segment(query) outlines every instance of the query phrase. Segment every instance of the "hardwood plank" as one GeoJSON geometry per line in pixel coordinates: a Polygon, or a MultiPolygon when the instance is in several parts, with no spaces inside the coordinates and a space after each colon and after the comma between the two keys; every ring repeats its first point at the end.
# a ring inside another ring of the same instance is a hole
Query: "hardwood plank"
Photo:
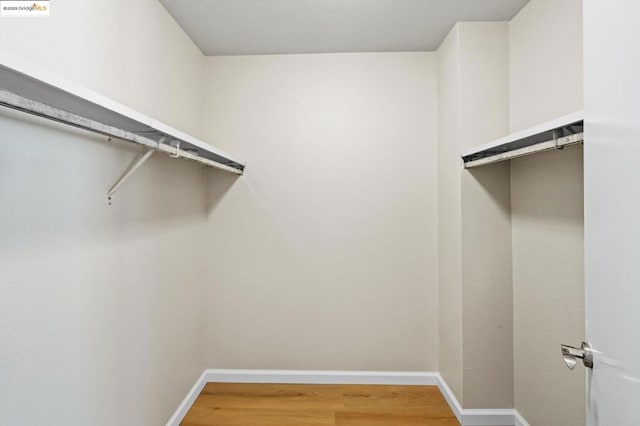
{"type": "Polygon", "coordinates": [[[206,425],[227,426],[268,426],[301,425],[318,426],[335,425],[335,412],[330,410],[323,411],[311,410],[254,409],[214,408],[208,407],[194,406],[189,411],[187,415],[181,424],[183,426],[202,426],[206,425]]]}
{"type": "Polygon", "coordinates": [[[397,407],[423,407],[427,408],[440,409],[444,415],[451,411],[444,398],[436,386],[420,386],[370,385],[350,385],[343,388],[344,404],[345,408],[363,409],[368,408],[397,407]]]}
{"type": "Polygon", "coordinates": [[[433,407],[425,408],[394,408],[374,408],[354,410],[350,409],[338,410],[335,414],[335,424],[342,426],[459,426],[459,423],[453,414],[444,413],[440,410],[434,411],[433,407]]]}
{"type": "Polygon", "coordinates": [[[210,407],[258,409],[256,408],[279,409],[312,410],[325,410],[343,408],[342,389],[340,385],[308,385],[286,384],[249,384],[227,383],[208,383],[201,393],[199,405],[210,407]]]}
{"type": "Polygon", "coordinates": [[[435,386],[344,385],[314,385],[209,383],[205,387],[183,420],[182,426],[300,426],[311,425],[376,426],[458,426],[458,422],[443,396],[435,386]]]}

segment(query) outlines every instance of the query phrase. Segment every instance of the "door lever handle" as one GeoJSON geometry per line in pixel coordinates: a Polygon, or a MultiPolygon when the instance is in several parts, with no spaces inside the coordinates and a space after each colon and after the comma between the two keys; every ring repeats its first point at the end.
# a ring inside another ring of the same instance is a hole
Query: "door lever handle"
{"type": "Polygon", "coordinates": [[[577,358],[582,359],[583,365],[588,368],[593,368],[593,352],[592,348],[590,344],[583,341],[580,348],[573,347],[568,345],[561,344],[561,352],[565,363],[570,370],[573,370],[577,364],[577,358]]]}

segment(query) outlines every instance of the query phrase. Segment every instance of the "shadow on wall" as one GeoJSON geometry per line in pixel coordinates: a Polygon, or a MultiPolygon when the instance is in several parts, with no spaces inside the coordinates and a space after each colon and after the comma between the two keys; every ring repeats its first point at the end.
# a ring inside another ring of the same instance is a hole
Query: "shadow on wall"
{"type": "Polygon", "coordinates": [[[583,207],[583,149],[581,145],[573,145],[560,150],[550,151],[512,160],[512,180],[513,192],[512,197],[518,201],[513,204],[513,214],[530,221],[536,221],[541,224],[562,223],[582,227],[583,207]]]}
{"type": "Polygon", "coordinates": [[[499,163],[465,170],[490,199],[493,204],[503,211],[509,212],[511,208],[511,203],[509,193],[505,191],[505,183],[508,185],[508,170],[506,171],[507,175],[505,177],[505,169],[509,167],[509,163],[499,163]],[[505,178],[507,182],[502,182],[505,178]]]}
{"type": "Polygon", "coordinates": [[[206,212],[208,216],[213,212],[231,188],[238,180],[243,178],[241,176],[221,170],[212,168],[207,170],[207,191],[206,212]]]}

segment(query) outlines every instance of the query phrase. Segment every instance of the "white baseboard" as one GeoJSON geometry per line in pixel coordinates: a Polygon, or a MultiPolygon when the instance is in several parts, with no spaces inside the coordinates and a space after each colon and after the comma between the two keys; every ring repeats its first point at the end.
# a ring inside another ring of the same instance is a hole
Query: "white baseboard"
{"type": "Polygon", "coordinates": [[[463,409],[454,394],[440,374],[438,372],[438,385],[439,389],[448,403],[461,425],[468,426],[515,426],[515,413],[513,409],[463,409]]]}
{"type": "Polygon", "coordinates": [[[470,426],[514,426],[515,422],[514,417],[514,409],[462,409],[462,416],[461,425],[470,426]]]}
{"type": "Polygon", "coordinates": [[[324,384],[365,384],[398,385],[435,385],[439,388],[461,425],[468,426],[530,426],[514,409],[463,409],[446,383],[439,373],[433,372],[406,372],[340,371],[293,370],[246,370],[224,369],[209,369],[204,371],[196,383],[168,422],[166,426],[178,426],[206,384],[210,382],[253,383],[324,384]]]}
{"type": "Polygon", "coordinates": [[[207,372],[210,370],[205,370],[200,376],[185,398],[181,403],[167,423],[167,426],[179,426],[182,421],[193,404],[205,386],[208,381],[207,378],[207,372]]]}
{"type": "Polygon", "coordinates": [[[517,410],[514,410],[515,426],[531,426],[517,410]]]}
{"type": "Polygon", "coordinates": [[[239,370],[211,369],[206,371],[208,382],[258,383],[314,384],[365,384],[427,385],[437,385],[440,378],[439,373],[425,372],[396,372],[362,371],[333,371],[311,370],[239,370]]]}
{"type": "Polygon", "coordinates": [[[463,410],[460,404],[452,391],[442,376],[437,372],[438,377],[438,381],[437,385],[440,391],[457,418],[462,425],[462,414],[463,410]]]}

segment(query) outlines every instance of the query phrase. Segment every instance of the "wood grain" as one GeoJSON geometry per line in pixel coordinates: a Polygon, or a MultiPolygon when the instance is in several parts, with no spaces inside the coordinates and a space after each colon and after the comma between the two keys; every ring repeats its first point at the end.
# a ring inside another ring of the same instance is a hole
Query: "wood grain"
{"type": "Polygon", "coordinates": [[[345,425],[350,426],[412,426],[417,425],[440,426],[459,426],[457,420],[436,386],[341,385],[250,384],[226,383],[209,383],[205,387],[183,420],[182,426],[239,426],[345,425]]]}

